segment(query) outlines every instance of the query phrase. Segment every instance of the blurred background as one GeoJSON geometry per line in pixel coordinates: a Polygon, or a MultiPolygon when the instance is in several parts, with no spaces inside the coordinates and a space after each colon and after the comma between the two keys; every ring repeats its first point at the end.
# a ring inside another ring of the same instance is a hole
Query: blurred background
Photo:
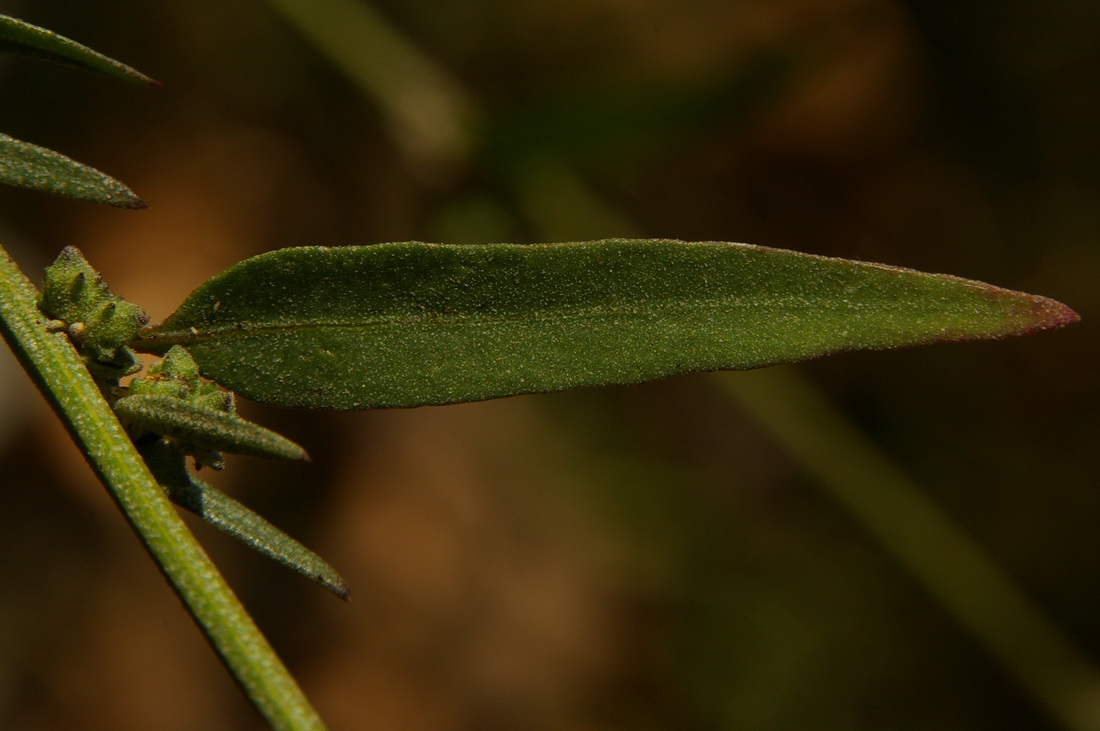
{"type": "MultiPolygon", "coordinates": [[[[529,242],[639,236],[740,241],[945,272],[1060,299],[1085,318],[1069,330],[1004,342],[837,356],[794,368],[678,377],[655,383],[415,410],[316,415],[241,404],[242,412],[304,444],[315,462],[293,467],[237,458],[211,480],[325,556],[353,586],[349,605],[193,520],[194,529],[333,728],[391,731],[613,729],[1100,729],[1100,508],[1096,273],[1100,270],[1100,5],[1084,0],[973,2],[874,0],[227,0],[180,3],[6,1],[0,11],[57,31],[132,65],[165,83],[153,92],[32,60],[0,57],[0,131],[57,150],[120,178],[152,205],[146,212],[117,211],[15,189],[0,190],[0,237],[34,279],[63,245],[78,245],[116,291],[162,320],[197,284],[242,258],[281,247],[402,241],[529,242]]],[[[27,379],[7,355],[0,359],[0,563],[0,727],[14,729],[255,729],[261,726],[27,379]]]]}

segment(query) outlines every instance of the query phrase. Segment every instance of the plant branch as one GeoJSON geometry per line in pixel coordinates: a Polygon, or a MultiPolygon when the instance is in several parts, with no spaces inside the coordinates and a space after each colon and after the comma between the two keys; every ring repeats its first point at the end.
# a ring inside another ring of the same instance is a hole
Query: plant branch
{"type": "Polygon", "coordinates": [[[0,245],[0,329],[9,346],[54,409],[135,532],[237,682],[273,729],[324,729],[323,723],[258,628],[160,489],[64,333],[50,333],[36,303],[37,290],[0,245]]]}

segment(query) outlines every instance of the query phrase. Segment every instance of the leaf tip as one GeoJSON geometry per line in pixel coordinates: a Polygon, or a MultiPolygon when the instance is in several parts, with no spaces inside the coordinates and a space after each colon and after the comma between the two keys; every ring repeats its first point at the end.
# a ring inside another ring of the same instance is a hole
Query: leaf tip
{"type": "Polygon", "coordinates": [[[350,603],[350,587],[346,580],[329,565],[322,561],[323,571],[310,572],[301,567],[296,567],[299,572],[316,583],[328,590],[337,597],[345,602],[350,603]]]}
{"type": "Polygon", "coordinates": [[[1076,311],[1059,301],[1046,297],[998,287],[991,285],[981,284],[1001,314],[1001,325],[990,329],[985,334],[975,338],[964,338],[960,340],[996,340],[1013,337],[1031,335],[1068,326],[1079,321],[1080,317],[1076,311]]]}
{"type": "Polygon", "coordinates": [[[112,206],[129,210],[145,210],[149,208],[149,204],[128,190],[123,193],[112,197],[108,202],[112,206]]]}
{"type": "Polygon", "coordinates": [[[1034,296],[1032,305],[1030,321],[1022,334],[1030,334],[1057,329],[1076,323],[1081,319],[1078,313],[1066,305],[1053,299],[1039,296],[1034,296]]]}
{"type": "Polygon", "coordinates": [[[148,88],[155,88],[163,86],[162,82],[147,75],[130,66],[108,59],[107,60],[111,68],[106,72],[110,75],[133,84],[144,86],[148,88]]]}

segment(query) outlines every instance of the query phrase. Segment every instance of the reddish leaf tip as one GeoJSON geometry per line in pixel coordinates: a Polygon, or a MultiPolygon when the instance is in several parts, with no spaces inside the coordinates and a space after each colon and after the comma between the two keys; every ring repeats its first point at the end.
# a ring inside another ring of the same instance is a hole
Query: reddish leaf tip
{"type": "Polygon", "coordinates": [[[1080,317],[1078,313],[1066,305],[1058,301],[1043,297],[1035,297],[1032,313],[1035,325],[1027,333],[1032,333],[1061,328],[1080,321],[1080,317]]]}
{"type": "Polygon", "coordinates": [[[116,207],[131,210],[144,210],[149,208],[149,203],[127,191],[126,195],[119,196],[107,203],[116,207]]]}
{"type": "Polygon", "coordinates": [[[1061,328],[1072,324],[1080,320],[1078,313],[1066,305],[1054,299],[1001,288],[990,285],[982,285],[988,288],[995,299],[1001,302],[1007,307],[1006,311],[1014,311],[1013,324],[991,339],[998,339],[1009,337],[1024,336],[1061,328]]]}

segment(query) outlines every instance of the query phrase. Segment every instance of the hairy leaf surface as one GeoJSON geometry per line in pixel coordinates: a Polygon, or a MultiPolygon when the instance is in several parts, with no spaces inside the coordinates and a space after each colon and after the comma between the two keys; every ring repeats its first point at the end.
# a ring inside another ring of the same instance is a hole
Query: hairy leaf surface
{"type": "Polygon", "coordinates": [[[1054,328],[1076,321],[1077,315],[1058,302],[955,277],[742,244],[659,240],[610,240],[581,243],[530,245],[453,245],[398,243],[365,247],[284,249],[245,260],[200,286],[163,324],[144,333],[135,348],[162,353],[174,344],[185,344],[208,377],[252,400],[294,407],[348,409],[444,404],[593,385],[635,383],[687,371],[754,368],[851,350],[893,348],[939,342],[996,339],[1054,328]]]}
{"type": "Polygon", "coordinates": [[[139,450],[159,484],[173,502],[198,516],[206,522],[235,537],[256,550],[329,589],[342,598],[347,600],[350,587],[335,569],[318,555],[245,506],[199,479],[187,470],[182,454],[173,446],[161,440],[140,444],[139,450]]]}
{"type": "Polygon", "coordinates": [[[119,181],[99,171],[46,148],[21,141],[0,133],[0,183],[38,190],[77,199],[128,209],[143,209],[147,207],[146,203],[119,181]]]}
{"type": "Polygon", "coordinates": [[[147,85],[159,85],[156,81],[132,68],[54,32],[5,15],[0,15],[0,51],[42,58],[66,65],[98,72],[126,81],[147,85]]]}
{"type": "Polygon", "coordinates": [[[160,395],[133,395],[117,399],[112,408],[123,423],[178,440],[186,445],[238,454],[278,460],[308,460],[308,455],[302,447],[278,434],[228,412],[199,407],[183,398],[160,395]]]}

